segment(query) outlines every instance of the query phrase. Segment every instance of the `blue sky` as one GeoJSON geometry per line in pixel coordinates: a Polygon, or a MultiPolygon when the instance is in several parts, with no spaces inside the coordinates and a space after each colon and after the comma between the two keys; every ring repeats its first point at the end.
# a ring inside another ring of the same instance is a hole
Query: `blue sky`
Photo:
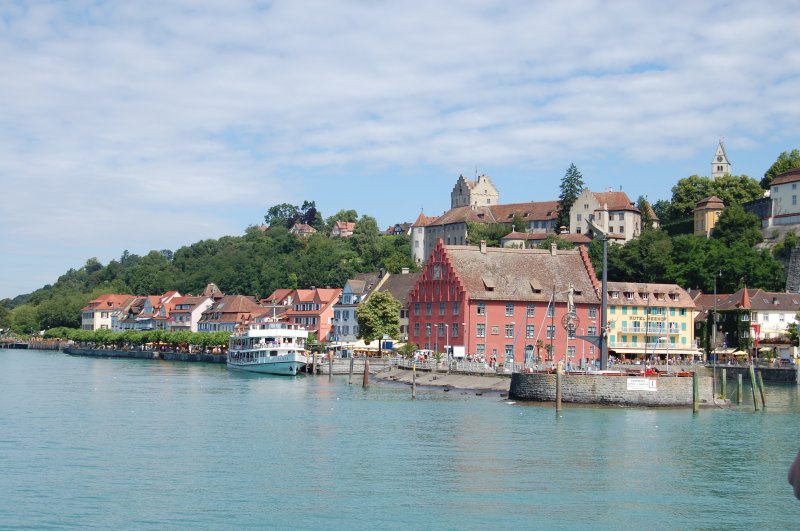
{"type": "Polygon", "coordinates": [[[202,239],[241,234],[274,204],[314,199],[325,217],[348,207],[377,218],[382,227],[445,211],[458,174],[487,173],[499,189],[502,202],[556,199],[563,171],[574,161],[590,189],[621,188],[631,197],[668,198],[676,180],[693,174],[708,175],[717,140],[723,137],[735,173],[760,178],[781,151],[800,147],[800,46],[798,2],[525,2],[171,1],[104,2],[39,0],[0,3],[0,216],[0,298],[31,292],[95,257],[105,264],[127,250],[142,255],[153,249],[175,249],[202,239]]]}

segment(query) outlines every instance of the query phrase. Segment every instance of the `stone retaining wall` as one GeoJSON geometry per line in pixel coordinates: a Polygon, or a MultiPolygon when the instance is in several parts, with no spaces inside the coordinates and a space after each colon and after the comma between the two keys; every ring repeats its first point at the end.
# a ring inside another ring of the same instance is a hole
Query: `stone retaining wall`
{"type": "Polygon", "coordinates": [[[170,351],[166,352],[144,351],[111,350],[101,349],[86,349],[70,347],[63,349],[65,353],[72,355],[107,358],[148,359],[175,361],[200,362],[203,363],[226,363],[226,355],[204,354],[194,354],[175,352],[170,351]]]}
{"type": "MultiPolygon", "coordinates": [[[[789,383],[800,383],[800,380],[797,369],[793,367],[766,367],[762,368],[756,367],[755,369],[756,373],[761,372],[764,382],[789,383]]],[[[721,377],[721,370],[725,368],[727,379],[736,379],[738,374],[743,374],[743,380],[749,381],[749,366],[727,365],[715,365],[718,377],[721,377]]]]}
{"type": "MultiPolygon", "coordinates": [[[[693,398],[693,377],[664,377],[646,378],[654,390],[629,390],[629,379],[634,378],[641,383],[644,377],[563,374],[562,379],[562,402],[632,406],[656,406],[663,407],[692,406],[693,398]]],[[[516,373],[512,375],[508,397],[518,400],[543,401],[555,401],[556,393],[556,374],[534,373],[530,374],[516,373]]],[[[700,376],[699,404],[708,405],[713,404],[712,389],[712,378],[708,376],[700,376]]]]}

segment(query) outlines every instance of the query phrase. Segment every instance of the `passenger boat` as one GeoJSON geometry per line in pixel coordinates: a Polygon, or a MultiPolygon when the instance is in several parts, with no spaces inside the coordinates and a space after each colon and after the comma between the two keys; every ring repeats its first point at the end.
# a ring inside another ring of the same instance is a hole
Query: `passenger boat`
{"type": "Polygon", "coordinates": [[[296,375],[298,371],[307,364],[306,347],[308,332],[297,325],[266,319],[247,324],[230,336],[227,358],[227,365],[229,369],[261,373],[284,375],[296,375]]]}

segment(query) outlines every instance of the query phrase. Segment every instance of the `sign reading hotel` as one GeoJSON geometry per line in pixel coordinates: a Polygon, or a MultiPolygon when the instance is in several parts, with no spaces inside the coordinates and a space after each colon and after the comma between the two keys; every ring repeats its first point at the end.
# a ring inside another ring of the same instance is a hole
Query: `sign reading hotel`
{"type": "Polygon", "coordinates": [[[627,391],[646,391],[657,392],[657,379],[647,378],[627,378],[627,391]]]}
{"type": "Polygon", "coordinates": [[[628,319],[632,321],[643,321],[641,322],[650,321],[654,322],[661,321],[666,321],[666,315],[651,315],[649,316],[629,316],[628,319]]]}

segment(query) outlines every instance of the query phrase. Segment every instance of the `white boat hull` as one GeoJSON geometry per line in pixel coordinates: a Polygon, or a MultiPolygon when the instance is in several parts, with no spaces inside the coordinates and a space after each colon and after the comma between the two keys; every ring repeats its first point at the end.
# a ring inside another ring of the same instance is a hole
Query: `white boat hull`
{"type": "Polygon", "coordinates": [[[306,365],[306,360],[305,356],[297,355],[281,355],[283,356],[262,357],[250,362],[232,360],[228,359],[227,366],[230,369],[257,373],[283,375],[296,375],[301,368],[306,365]]]}

